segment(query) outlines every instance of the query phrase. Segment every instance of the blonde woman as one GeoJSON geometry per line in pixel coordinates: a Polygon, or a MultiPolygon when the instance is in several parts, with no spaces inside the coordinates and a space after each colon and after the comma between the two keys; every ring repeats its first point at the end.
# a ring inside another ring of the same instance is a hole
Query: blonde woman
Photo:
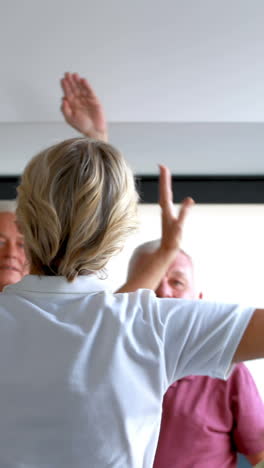
{"type": "MultiPolygon", "coordinates": [[[[30,263],[30,274],[17,283],[6,288],[0,297],[0,410],[0,467],[109,468],[151,468],[158,436],[163,395],[172,382],[189,374],[201,374],[224,378],[228,375],[232,362],[264,356],[264,310],[197,301],[156,298],[152,291],[143,289],[130,293],[113,294],[108,289],[102,273],[109,259],[121,249],[128,235],[136,229],[137,196],[132,175],[121,154],[109,144],[83,137],[62,142],[41,152],[25,168],[18,191],[17,215],[19,226],[24,236],[26,252],[30,263]]],[[[155,289],[179,247],[182,225],[191,201],[184,202],[178,218],[174,215],[168,170],[161,167],[161,204],[163,208],[163,238],[160,246],[137,276],[131,280],[128,289],[136,289],[138,283],[155,289]]]]}

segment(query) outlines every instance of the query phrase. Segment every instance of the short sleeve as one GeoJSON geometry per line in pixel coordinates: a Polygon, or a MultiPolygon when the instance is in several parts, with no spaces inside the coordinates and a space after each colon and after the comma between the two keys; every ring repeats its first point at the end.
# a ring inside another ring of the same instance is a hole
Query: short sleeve
{"type": "Polygon", "coordinates": [[[228,382],[229,387],[231,404],[234,420],[233,438],[237,450],[245,455],[252,455],[264,450],[264,404],[260,396],[254,381],[249,371],[243,363],[237,365],[228,382]]]}
{"type": "Polygon", "coordinates": [[[157,313],[162,324],[162,338],[164,349],[164,358],[167,382],[168,385],[185,376],[192,375],[205,375],[216,378],[227,378],[229,374],[233,356],[254,311],[254,308],[243,308],[239,306],[214,303],[200,300],[194,301],[179,299],[156,299],[157,313]]]}

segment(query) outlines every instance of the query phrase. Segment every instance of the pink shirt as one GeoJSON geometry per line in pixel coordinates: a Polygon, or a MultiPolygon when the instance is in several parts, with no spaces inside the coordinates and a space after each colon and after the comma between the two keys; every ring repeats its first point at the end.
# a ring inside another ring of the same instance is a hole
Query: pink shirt
{"type": "Polygon", "coordinates": [[[163,402],[163,414],[157,450],[154,463],[154,468],[230,468],[236,467],[237,451],[245,455],[254,454],[264,450],[264,406],[248,369],[242,363],[237,365],[227,381],[201,376],[190,376],[182,379],[171,385],[165,395],[163,402]]]}

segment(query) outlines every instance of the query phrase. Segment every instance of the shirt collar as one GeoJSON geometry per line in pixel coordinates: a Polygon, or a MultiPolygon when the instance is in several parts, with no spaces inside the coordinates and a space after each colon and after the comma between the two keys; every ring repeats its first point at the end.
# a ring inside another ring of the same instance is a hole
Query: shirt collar
{"type": "Polygon", "coordinates": [[[104,279],[100,279],[95,275],[78,276],[73,282],[68,282],[66,278],[62,276],[49,276],[27,275],[20,281],[15,284],[9,285],[4,288],[3,292],[9,294],[18,294],[24,292],[40,293],[73,294],[82,294],[98,292],[106,290],[111,290],[109,282],[104,279]]]}

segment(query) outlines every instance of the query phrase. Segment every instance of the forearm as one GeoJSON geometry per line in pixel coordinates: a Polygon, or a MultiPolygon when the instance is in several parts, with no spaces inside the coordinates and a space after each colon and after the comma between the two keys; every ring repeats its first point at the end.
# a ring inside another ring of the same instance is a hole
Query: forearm
{"type": "Polygon", "coordinates": [[[174,250],[166,249],[161,246],[156,250],[152,253],[148,255],[147,261],[142,264],[129,279],[117,292],[131,292],[143,288],[147,289],[156,290],[158,286],[175,257],[177,250],[173,249],[174,250]]]}
{"type": "Polygon", "coordinates": [[[83,132],[83,135],[88,137],[91,138],[92,138],[106,142],[108,142],[108,134],[107,129],[104,131],[95,131],[97,130],[83,132]]]}

